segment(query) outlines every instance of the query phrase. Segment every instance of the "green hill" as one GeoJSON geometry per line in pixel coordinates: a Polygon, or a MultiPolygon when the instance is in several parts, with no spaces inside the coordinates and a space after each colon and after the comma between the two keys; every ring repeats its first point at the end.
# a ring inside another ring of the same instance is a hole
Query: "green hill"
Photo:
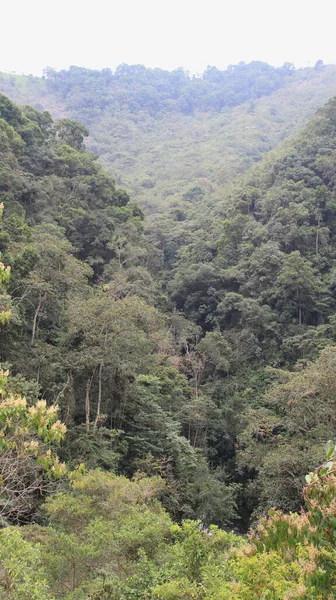
{"type": "Polygon", "coordinates": [[[290,64],[278,69],[256,62],[232,66],[226,71],[220,71],[213,67],[207,69],[201,78],[193,78],[180,69],[171,72],[137,66],[120,65],[114,74],[110,70],[96,71],[75,67],[57,73],[49,69],[43,79],[0,74],[0,90],[19,103],[30,103],[37,107],[49,110],[55,118],[68,116],[84,123],[90,130],[89,146],[99,157],[106,170],[149,212],[163,211],[192,187],[199,186],[207,194],[213,194],[300,127],[336,92],[336,65],[321,66],[294,71],[290,64]]]}
{"type": "Polygon", "coordinates": [[[198,80],[183,73],[122,66],[115,73],[74,68],[59,74],[49,70],[45,79],[3,76],[1,84],[23,103],[28,99],[66,117],[54,122],[50,114],[27,105],[20,107],[0,93],[0,475],[1,561],[0,595],[10,599],[181,600],[235,600],[335,598],[336,480],[335,476],[336,382],[336,97],[330,99],[300,130],[296,130],[334,86],[335,66],[294,71],[289,64],[277,70],[260,62],[219,71],[210,68],[198,80]],[[125,182],[149,213],[148,217],[102,168],[100,162],[121,170],[116,179],[125,182]],[[101,154],[99,160],[86,147],[86,141],[101,154]],[[249,524],[257,525],[245,540],[249,524]],[[238,535],[224,531],[235,525],[238,535]]]}
{"type": "Polygon", "coordinates": [[[175,256],[143,238],[142,213],[102,170],[84,146],[85,126],[65,118],[54,124],[49,114],[27,106],[21,110],[6,97],[0,94],[0,200],[0,251],[0,368],[1,400],[0,488],[2,596],[12,600],[23,599],[170,600],[257,600],[261,597],[309,599],[335,597],[335,444],[330,441],[336,428],[335,394],[336,228],[336,99],[332,99],[301,132],[236,181],[220,202],[210,205],[195,188],[183,201],[193,207],[181,221],[183,206],[166,217],[181,228],[180,248],[175,256]],[[260,520],[247,537],[224,531],[233,525],[246,526],[251,516],[260,520]],[[182,229],[190,225],[191,240],[182,241],[182,229]],[[278,508],[261,517],[271,505],[278,508]]]}

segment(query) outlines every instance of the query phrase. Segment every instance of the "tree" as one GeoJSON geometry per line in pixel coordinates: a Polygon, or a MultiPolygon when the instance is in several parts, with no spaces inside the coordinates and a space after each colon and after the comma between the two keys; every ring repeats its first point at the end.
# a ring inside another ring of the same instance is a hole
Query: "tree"
{"type": "Polygon", "coordinates": [[[58,406],[52,406],[48,408],[44,400],[39,400],[29,407],[24,397],[6,393],[8,373],[1,370],[0,375],[1,395],[2,399],[0,403],[0,514],[3,519],[18,523],[26,522],[31,518],[45,495],[54,489],[54,481],[64,476],[66,472],[65,464],[60,463],[52,447],[59,444],[64,437],[66,430],[65,425],[57,418],[58,406]]]}
{"type": "Polygon", "coordinates": [[[327,445],[327,461],[306,477],[307,485],[304,491],[305,500],[307,509],[300,514],[285,514],[280,511],[271,510],[267,518],[262,519],[256,530],[251,536],[249,545],[229,559],[227,574],[227,583],[221,585],[213,580],[208,579],[212,589],[218,588],[218,593],[211,597],[223,600],[227,598],[244,599],[255,599],[268,595],[276,600],[286,597],[307,600],[311,598],[331,598],[335,593],[336,587],[334,573],[336,559],[334,546],[336,481],[335,474],[335,446],[330,441],[327,445]],[[232,588],[234,580],[236,585],[232,588]]]}
{"type": "Polygon", "coordinates": [[[278,301],[278,307],[283,310],[289,317],[296,316],[299,325],[303,324],[304,320],[309,322],[312,317],[312,313],[317,309],[319,296],[323,291],[323,285],[318,279],[311,264],[301,256],[300,252],[296,251],[286,256],[281,270],[277,280],[277,285],[274,292],[274,296],[278,301]]]}
{"type": "Polygon", "coordinates": [[[107,411],[111,425],[118,429],[122,429],[127,399],[127,389],[130,378],[141,372],[145,372],[154,361],[153,353],[156,348],[157,331],[161,331],[164,336],[162,319],[158,312],[136,296],[116,300],[106,291],[102,290],[86,298],[75,296],[69,300],[67,315],[69,331],[67,340],[70,346],[74,340],[74,348],[71,354],[72,371],[85,382],[85,421],[88,429],[92,420],[95,428],[100,421],[102,410],[107,411]],[[95,384],[96,398],[95,405],[96,413],[93,420],[91,411],[91,395],[93,383],[95,384]]]}
{"type": "Polygon", "coordinates": [[[20,533],[19,529],[15,529],[11,527],[7,527],[0,532],[0,562],[1,568],[0,591],[0,598],[4,600],[52,600],[50,592],[46,582],[45,571],[42,566],[43,562],[41,554],[38,547],[24,540],[20,533]]]}
{"type": "Polygon", "coordinates": [[[160,505],[157,497],[164,487],[164,482],[158,477],[149,478],[141,477],[131,481],[124,477],[97,470],[82,473],[77,470],[71,481],[70,489],[55,495],[46,502],[45,509],[50,524],[48,528],[34,525],[24,528],[24,536],[30,543],[39,542],[50,587],[56,597],[73,594],[82,595],[100,592],[111,583],[117,591],[121,583],[137,571],[137,563],[143,557],[154,561],[158,561],[170,535],[171,519],[160,505]]]}
{"type": "Polygon", "coordinates": [[[239,435],[239,444],[238,461],[241,467],[249,470],[251,477],[248,487],[248,494],[250,505],[256,507],[256,515],[263,513],[273,506],[289,511],[298,510],[302,504],[302,490],[305,474],[323,459],[324,443],[333,433],[336,423],[336,414],[333,399],[336,392],[335,387],[334,375],[336,360],[336,347],[330,346],[322,351],[320,357],[305,368],[295,372],[288,372],[281,370],[272,370],[271,375],[276,378],[273,384],[259,401],[257,407],[246,407],[245,414],[241,416],[242,430],[239,435]]]}
{"type": "Polygon", "coordinates": [[[65,144],[72,147],[75,150],[82,153],[85,149],[84,138],[88,137],[89,133],[87,129],[83,124],[76,121],[72,121],[69,119],[61,119],[55,124],[54,129],[57,138],[61,140],[65,144]]]}
{"type": "MultiPolygon", "coordinates": [[[[9,296],[5,292],[5,288],[8,284],[10,279],[10,267],[3,264],[1,260],[1,252],[0,254],[0,322],[3,326],[9,321],[11,314],[9,307],[10,300],[9,296]]],[[[3,203],[0,203],[0,220],[3,212],[3,203]]]]}
{"type": "Polygon", "coordinates": [[[185,346],[186,357],[185,362],[187,367],[191,372],[193,377],[195,389],[195,396],[197,399],[199,392],[199,388],[203,377],[207,369],[225,372],[229,371],[229,364],[230,348],[223,334],[217,331],[213,332],[207,332],[203,339],[200,340],[193,350],[186,339],[185,346]]]}

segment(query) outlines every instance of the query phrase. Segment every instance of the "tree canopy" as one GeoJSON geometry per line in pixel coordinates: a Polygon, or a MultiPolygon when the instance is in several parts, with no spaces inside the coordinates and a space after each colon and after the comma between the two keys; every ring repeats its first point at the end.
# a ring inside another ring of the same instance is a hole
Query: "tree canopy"
{"type": "MultiPolygon", "coordinates": [[[[91,135],[85,126],[95,112],[107,109],[121,122],[131,114],[144,129],[150,120],[196,119],[201,110],[217,120],[226,115],[226,105],[218,105],[220,89],[231,115],[245,102],[258,102],[290,87],[299,74],[288,65],[278,70],[256,62],[220,72],[211,67],[198,79],[178,70],[170,73],[123,65],[114,73],[73,68],[62,73],[48,72],[42,84],[62,102],[80,106],[74,122],[65,114],[55,124],[49,113],[30,106],[19,107],[0,93],[0,494],[1,542],[0,594],[1,598],[73,600],[185,599],[210,600],[275,598],[330,599],[335,596],[335,433],[336,297],[336,178],[336,99],[331,99],[302,130],[232,182],[217,181],[216,190],[193,181],[187,190],[181,189],[172,206],[150,217],[105,171],[86,145],[91,135]]],[[[153,194],[153,179],[146,175],[143,193],[153,194]]],[[[316,81],[326,74],[324,65],[312,69],[316,81]]]]}

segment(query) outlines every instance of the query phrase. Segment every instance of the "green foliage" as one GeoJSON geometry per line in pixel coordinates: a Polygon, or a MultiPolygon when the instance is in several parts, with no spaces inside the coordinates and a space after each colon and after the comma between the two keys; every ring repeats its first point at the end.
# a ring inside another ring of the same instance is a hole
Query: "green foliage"
{"type": "Polygon", "coordinates": [[[102,109],[111,105],[116,112],[126,102],[130,112],[145,110],[152,114],[168,112],[182,112],[188,115],[196,110],[220,110],[226,106],[233,106],[246,100],[268,94],[285,84],[292,74],[292,70],[281,68],[276,69],[264,63],[255,61],[249,64],[241,63],[224,71],[220,71],[214,67],[208,67],[201,78],[191,77],[181,69],[170,72],[159,69],[147,69],[141,65],[120,65],[113,74],[108,68],[100,72],[76,67],[72,67],[67,71],[56,72],[51,69],[46,71],[48,89],[67,99],[72,107],[85,108],[87,99],[91,98],[94,107],[102,109]],[[262,77],[266,79],[262,86],[262,77]],[[71,91],[76,87],[76,92],[71,91]]]}
{"type": "Polygon", "coordinates": [[[60,454],[67,464],[76,466],[80,463],[84,463],[88,469],[101,468],[114,472],[117,470],[120,459],[127,452],[127,445],[125,441],[121,439],[123,431],[100,426],[96,429],[89,429],[83,424],[76,426],[72,426],[66,437],[61,449],[60,454]]]}
{"type": "Polygon", "coordinates": [[[21,139],[20,152],[14,136],[4,162],[11,177],[3,187],[6,203],[1,242],[6,260],[13,267],[9,288],[14,298],[11,325],[1,340],[1,358],[12,365],[16,378],[23,377],[22,389],[26,388],[25,377],[52,404],[58,404],[71,433],[60,453],[73,467],[84,460],[89,467],[101,467],[132,476],[138,469],[163,474],[168,484],[163,496],[165,504],[176,517],[190,516],[209,520],[221,504],[215,522],[228,523],[236,516],[235,499],[238,487],[228,485],[229,479],[220,480],[206,463],[206,427],[208,410],[207,399],[199,399],[193,407],[192,386],[199,387],[201,379],[228,368],[229,345],[221,334],[212,332],[197,344],[175,339],[167,327],[166,317],[153,305],[158,296],[158,289],[146,267],[154,248],[144,239],[141,212],[101,169],[91,155],[84,151],[85,128],[66,119],[54,125],[48,114],[26,107],[21,112],[13,106],[13,131],[21,139]],[[192,362],[181,361],[179,355],[187,347],[192,362]],[[207,482],[207,492],[202,493],[200,482],[204,478],[207,482]],[[26,132],[22,138],[22,123],[26,132]]]}
{"type": "Polygon", "coordinates": [[[18,529],[8,527],[0,532],[0,560],[1,568],[0,597],[9,600],[51,600],[51,596],[46,583],[45,572],[42,566],[42,557],[40,552],[38,546],[29,543],[23,539],[18,529]]]}
{"type": "Polygon", "coordinates": [[[169,581],[153,588],[151,597],[156,598],[172,597],[203,598],[221,600],[232,598],[249,600],[263,598],[281,599],[286,598],[301,598],[305,600],[316,598],[332,598],[335,592],[334,566],[335,562],[334,536],[335,530],[335,508],[334,445],[330,441],[327,446],[327,454],[328,462],[307,477],[308,486],[305,490],[307,512],[284,514],[279,511],[271,511],[268,517],[262,520],[255,531],[251,533],[248,543],[223,533],[211,530],[210,536],[203,537],[194,524],[185,524],[182,529],[183,534],[182,541],[178,547],[174,546],[174,575],[170,572],[169,581]],[[177,594],[180,585],[181,597],[177,594]],[[184,565],[189,565],[186,571],[184,565]]]}
{"type": "MultiPolygon", "coordinates": [[[[0,303],[1,301],[0,310],[0,321],[3,326],[10,320],[11,312],[8,307],[8,297],[5,293],[5,286],[8,285],[10,278],[10,266],[5,266],[1,261],[1,252],[0,255],[0,303]]],[[[3,205],[4,204],[0,203],[0,220],[3,213],[3,205]]]]}
{"type": "MultiPolygon", "coordinates": [[[[335,204],[336,102],[332,99],[302,133],[233,184],[218,191],[229,176],[225,172],[216,184],[216,203],[211,196],[217,170],[201,185],[198,177],[180,186],[169,214],[154,217],[144,224],[144,214],[114,182],[83,145],[88,132],[81,123],[63,119],[54,125],[49,114],[29,107],[20,109],[4,97],[0,97],[1,141],[0,192],[5,204],[0,234],[3,267],[0,271],[2,298],[11,296],[11,319],[2,330],[0,342],[2,404],[0,408],[3,518],[21,523],[37,518],[40,522],[20,529],[21,539],[41,550],[48,584],[55,598],[115,600],[162,598],[330,598],[334,596],[334,444],[328,443],[326,464],[312,472],[322,459],[325,441],[335,434],[335,204]],[[59,452],[72,470],[69,483],[48,498],[43,511],[35,512],[46,495],[55,490],[54,477],[66,472],[54,451],[63,439],[66,427],[58,419],[56,405],[70,432],[59,452]],[[210,526],[247,528],[249,520],[262,517],[248,541],[210,526]],[[12,382],[6,381],[7,364],[14,374],[12,382]]],[[[238,118],[244,128],[267,109],[266,96],[283,98],[295,81],[328,78],[324,67],[311,73],[272,69],[254,64],[229,69],[225,75],[209,68],[203,78],[191,79],[180,71],[171,74],[123,66],[114,74],[75,69],[57,74],[50,71],[43,87],[87,121],[128,140],[150,123],[163,134],[168,120],[177,131],[182,120],[190,132],[196,121],[202,128],[206,118],[223,127],[223,139],[238,118]],[[123,128],[131,113],[133,126],[126,133],[123,128]],[[73,84],[90,81],[85,90],[73,84]],[[158,80],[167,88],[156,91],[158,80]],[[241,104],[248,98],[255,106],[241,104]]],[[[150,200],[158,193],[154,172],[141,172],[141,190],[150,200]]],[[[244,168],[263,153],[263,147],[251,156],[243,149],[244,168]]],[[[290,120],[285,119],[277,135],[282,136],[290,120]]],[[[266,143],[270,148],[276,138],[271,133],[266,143]]]]}
{"type": "MultiPolygon", "coordinates": [[[[227,598],[330,598],[335,594],[334,569],[334,444],[328,443],[326,464],[306,478],[305,513],[272,511],[246,540],[208,524],[228,527],[239,515],[259,515],[274,505],[293,511],[301,506],[304,477],[322,458],[324,440],[332,437],[335,428],[333,404],[335,371],[333,273],[333,182],[329,163],[319,161],[322,139],[333,152],[334,134],[333,114],[329,105],[312,126],[311,152],[306,159],[307,134],[292,154],[253,173],[246,188],[233,190],[213,219],[213,230],[195,229],[188,238],[166,229],[161,238],[169,272],[160,274],[166,313],[175,303],[180,310],[164,316],[154,304],[159,296],[145,266],[153,248],[144,240],[140,214],[83,149],[84,129],[67,121],[54,130],[48,119],[28,110],[10,117],[22,145],[9,135],[7,165],[13,178],[5,191],[6,208],[2,239],[5,260],[13,267],[11,280],[4,281],[13,298],[13,318],[5,332],[3,357],[30,378],[28,383],[18,373],[12,388],[44,389],[51,406],[42,400],[28,404],[13,392],[2,372],[2,490],[4,519],[28,522],[40,504],[41,497],[54,489],[53,478],[66,473],[53,451],[65,434],[65,426],[57,419],[56,398],[71,431],[62,453],[74,470],[60,492],[48,497],[39,523],[4,532],[13,539],[7,578],[4,585],[19,598],[44,596],[48,587],[57,598],[109,600],[176,598],[223,600],[227,598]],[[21,583],[30,548],[37,562],[42,555],[44,570],[21,583]],[[41,162],[40,143],[50,160],[41,162]],[[92,470],[75,466],[84,459],[92,470]],[[187,240],[186,248],[177,256],[176,250],[187,240]],[[289,368],[267,370],[267,364],[289,368]],[[316,363],[307,362],[323,350],[316,363]],[[290,370],[298,359],[302,360],[295,371],[290,370]],[[15,494],[24,480],[21,494],[15,494]]],[[[201,203],[204,197],[196,191],[186,202],[201,203]]],[[[182,208],[178,223],[185,223],[182,208]]]]}
{"type": "Polygon", "coordinates": [[[210,196],[217,202],[223,185],[245,170],[299,127],[336,92],[334,65],[294,70],[286,66],[275,68],[259,61],[231,65],[225,72],[209,66],[201,76],[194,77],[179,68],[171,72],[160,69],[148,69],[141,65],[120,65],[113,74],[108,68],[100,71],[76,67],[58,72],[48,68],[43,78],[28,77],[0,74],[0,90],[21,104],[41,105],[51,111],[54,117],[66,123],[68,115],[90,128],[88,143],[93,151],[99,155],[106,169],[151,213],[164,210],[169,206],[171,216],[182,220],[210,196]]]}
{"type": "Polygon", "coordinates": [[[249,485],[250,502],[259,496],[259,502],[264,510],[274,506],[289,510],[298,510],[302,502],[301,495],[305,474],[315,466],[323,457],[324,440],[333,435],[335,425],[334,394],[335,347],[330,346],[323,351],[319,359],[305,369],[294,373],[279,371],[279,381],[270,388],[258,409],[249,409],[243,417],[245,429],[240,435],[240,447],[239,458],[240,464],[254,472],[252,481],[249,485]]]}
{"type": "Polygon", "coordinates": [[[137,573],[137,559],[156,560],[170,536],[171,520],[155,498],[165,484],[158,478],[141,478],[134,481],[96,470],[74,478],[71,488],[67,493],[61,493],[48,500],[45,508],[51,524],[50,528],[31,526],[25,528],[25,535],[29,540],[40,542],[48,575],[48,581],[56,596],[64,595],[68,598],[81,598],[80,590],[93,592],[100,581],[94,579],[104,572],[106,578],[116,578],[121,582],[137,573]]]}
{"type": "Polygon", "coordinates": [[[74,473],[70,489],[49,499],[45,507],[50,521],[49,526],[30,525],[20,529],[7,528],[2,532],[3,552],[0,558],[5,574],[2,585],[9,598],[49,598],[47,585],[56,598],[108,600],[177,598],[218,600],[273,598],[277,600],[296,598],[304,600],[332,598],[335,592],[335,550],[334,545],[335,523],[335,444],[329,441],[326,448],[326,462],[307,476],[307,485],[304,491],[307,510],[286,514],[274,509],[260,521],[256,529],[245,539],[212,526],[208,529],[200,522],[186,521],[179,525],[173,524],[155,498],[164,483],[158,478],[141,478],[131,482],[125,478],[97,471],[74,473]],[[33,560],[36,568],[25,573],[33,560]],[[38,566],[43,555],[44,570],[38,566]]]}
{"type": "Polygon", "coordinates": [[[88,136],[89,134],[88,130],[80,123],[75,122],[68,119],[62,119],[57,122],[55,126],[55,131],[56,137],[60,139],[65,145],[70,146],[76,150],[80,152],[85,149],[84,142],[84,138],[88,136]]]}

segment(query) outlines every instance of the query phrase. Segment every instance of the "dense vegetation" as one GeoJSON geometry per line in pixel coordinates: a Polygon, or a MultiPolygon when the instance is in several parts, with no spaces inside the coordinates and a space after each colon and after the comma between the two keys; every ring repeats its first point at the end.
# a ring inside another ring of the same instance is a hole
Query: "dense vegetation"
{"type": "Polygon", "coordinates": [[[170,72],[159,69],[148,69],[141,65],[120,65],[114,73],[107,69],[97,71],[76,67],[57,72],[47,68],[44,78],[28,77],[0,74],[0,91],[21,104],[30,104],[48,110],[56,118],[69,117],[84,123],[90,130],[89,146],[109,173],[150,213],[161,211],[179,202],[182,196],[196,186],[216,200],[220,197],[222,186],[246,169],[308,120],[328,99],[336,94],[336,67],[318,62],[314,68],[296,70],[289,63],[278,69],[265,63],[256,61],[249,64],[232,65],[225,72],[209,66],[201,76],[192,76],[180,69],[170,72]]]}
{"type": "MultiPolygon", "coordinates": [[[[0,395],[0,436],[1,597],[16,600],[63,598],[69,600],[184,599],[331,598],[335,596],[335,507],[334,444],[330,442],[335,432],[336,300],[335,292],[336,246],[336,98],[329,101],[302,131],[220,192],[216,199],[195,181],[168,211],[146,223],[142,209],[106,174],[84,144],[89,132],[81,122],[64,118],[54,123],[49,113],[27,106],[20,108],[0,94],[0,191],[1,211],[0,248],[0,395]],[[252,525],[248,540],[239,535],[252,525]]],[[[210,69],[201,81],[179,73],[196,104],[190,112],[202,110],[218,115],[221,88],[228,108],[273,93],[297,76],[289,67],[271,70],[254,63],[240,67],[248,85],[241,87],[238,68],[223,75],[210,69]],[[263,72],[269,84],[257,81],[263,72]]],[[[155,121],[184,112],[180,91],[169,105],[168,76],[162,71],[152,73],[163,85],[154,108],[133,105],[139,95],[134,81],[149,75],[145,69],[105,72],[109,87],[127,87],[127,113],[147,112],[155,121]]],[[[78,97],[90,115],[103,92],[102,73],[92,75],[92,87],[84,85],[88,71],[74,69],[37,83],[53,90],[60,105],[67,100],[77,77],[78,97]]],[[[320,64],[314,74],[325,72],[320,64]]]]}
{"type": "Polygon", "coordinates": [[[4,302],[13,304],[10,324],[3,328],[1,339],[1,359],[4,364],[9,363],[24,392],[39,393],[50,403],[58,402],[70,431],[67,444],[62,450],[66,458],[76,464],[77,456],[91,466],[118,469],[130,475],[138,469],[165,469],[172,482],[171,495],[165,500],[175,514],[191,516],[214,515],[219,496],[227,497],[218,516],[221,522],[227,522],[235,515],[234,500],[236,486],[212,474],[203,455],[182,434],[182,429],[192,429],[186,407],[193,404],[192,387],[183,369],[178,370],[176,348],[185,328],[183,317],[165,317],[154,305],[160,295],[147,266],[156,267],[158,251],[148,245],[142,234],[142,213],[100,168],[92,157],[84,151],[83,140],[86,130],[79,124],[64,120],[53,126],[50,115],[27,108],[22,112],[3,95],[1,101],[3,154],[1,177],[2,196],[5,204],[1,241],[3,260],[13,271],[4,302]],[[199,490],[201,480],[208,477],[212,488],[206,495],[199,490]]]}
{"type": "MultiPolygon", "coordinates": [[[[103,109],[107,106],[112,106],[114,111],[118,112],[127,108],[133,114],[143,109],[153,114],[181,112],[185,114],[192,114],[196,111],[220,111],[227,107],[232,107],[249,100],[254,100],[284,86],[295,70],[293,65],[286,63],[280,68],[275,68],[265,63],[255,61],[247,65],[243,63],[231,66],[225,71],[221,71],[214,67],[208,67],[201,77],[191,76],[181,68],[171,72],[160,69],[148,69],[142,65],[120,65],[114,73],[109,69],[98,71],[75,67],[58,72],[50,68],[45,69],[46,90],[65,100],[68,107],[87,111],[90,119],[92,109],[103,109]]],[[[2,75],[8,86],[15,85],[15,78],[2,75]]]]}
{"type": "MultiPolygon", "coordinates": [[[[222,336],[226,343],[226,385],[220,384],[215,376],[204,381],[204,391],[212,400],[214,424],[210,428],[215,432],[219,422],[226,422],[225,435],[230,431],[230,440],[239,439],[238,470],[244,478],[250,473],[248,500],[249,506],[254,495],[259,505],[298,509],[302,480],[324,435],[332,435],[334,424],[332,413],[326,412],[325,397],[332,397],[333,350],[326,350],[317,364],[302,370],[324,348],[334,343],[335,296],[333,278],[335,255],[335,186],[333,157],[335,153],[335,100],[331,100],[310,124],[308,128],[289,145],[270,156],[261,167],[256,168],[216,205],[206,219],[194,215],[193,232],[188,231],[188,220],[179,223],[179,238],[166,238],[167,260],[166,288],[177,308],[205,332],[204,342],[211,335],[222,336]],[[307,398],[303,406],[299,400],[303,397],[307,398]]],[[[216,465],[220,453],[220,432],[208,437],[216,465]]],[[[203,199],[195,201],[201,215],[203,199]]]]}

